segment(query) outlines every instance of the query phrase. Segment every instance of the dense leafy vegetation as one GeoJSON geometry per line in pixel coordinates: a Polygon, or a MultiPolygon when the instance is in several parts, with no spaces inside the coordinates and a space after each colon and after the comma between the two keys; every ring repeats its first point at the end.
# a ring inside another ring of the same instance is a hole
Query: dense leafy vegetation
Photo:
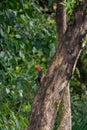
{"type": "MultiPolygon", "coordinates": [[[[37,92],[39,86],[37,82],[36,83],[37,71],[35,70],[35,66],[39,64],[42,66],[44,72],[45,72],[49,65],[52,57],[55,52],[56,44],[56,28],[54,18],[54,13],[49,14],[44,12],[41,5],[40,5],[38,1],[28,0],[22,1],[24,0],[10,0],[12,1],[6,0],[2,0],[0,3],[0,107],[0,130],[23,130],[27,127],[28,121],[32,107],[32,103],[35,96],[37,92]]],[[[73,125],[73,129],[76,130],[83,127],[85,128],[81,130],[86,130],[87,126],[86,124],[87,120],[86,114],[87,114],[86,106],[87,96],[86,98],[87,93],[86,86],[87,88],[87,83],[86,79],[87,75],[87,47],[85,47],[79,60],[78,65],[76,69],[75,75],[72,77],[71,84],[71,91],[72,99],[71,97],[72,105],[73,125]]],[[[67,3],[67,14],[70,16],[72,13],[72,8],[73,10],[75,4],[75,0],[68,0],[67,3]],[[71,9],[71,2],[73,2],[73,6],[71,9]]],[[[53,3],[55,1],[51,1],[53,2],[48,4],[50,5],[49,9],[51,7],[53,3]]],[[[85,38],[84,42],[86,43],[87,40],[85,38]]]]}

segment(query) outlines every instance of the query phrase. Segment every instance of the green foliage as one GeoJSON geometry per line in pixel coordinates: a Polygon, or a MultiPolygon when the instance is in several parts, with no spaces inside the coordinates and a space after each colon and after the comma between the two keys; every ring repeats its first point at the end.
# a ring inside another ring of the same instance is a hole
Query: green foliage
{"type": "Polygon", "coordinates": [[[78,94],[77,96],[75,95],[76,96],[72,96],[71,100],[72,98],[72,110],[73,116],[72,117],[73,125],[72,130],[86,130],[87,128],[87,108],[86,110],[87,106],[87,98],[84,94],[82,97],[83,98],[79,98],[78,94]]]}
{"type": "MultiPolygon", "coordinates": [[[[72,111],[72,119],[73,125],[72,130],[86,130],[87,128],[87,109],[86,111],[87,105],[87,44],[86,44],[85,48],[84,48],[80,57],[78,61],[75,73],[71,80],[71,95],[72,111]]],[[[87,43],[87,42],[85,38],[85,43],[87,43]]]]}
{"type": "Polygon", "coordinates": [[[50,0],[48,6],[52,8],[54,4],[56,1],[57,0],[50,0]]]}
{"type": "Polygon", "coordinates": [[[55,24],[54,20],[52,20],[50,16],[46,19],[45,14],[44,16],[38,6],[38,4],[32,1],[30,2],[27,0],[25,2],[21,0],[19,1],[10,1],[6,0],[8,1],[2,1],[0,4],[1,11],[0,12],[0,105],[3,107],[0,107],[0,130],[24,130],[26,127],[28,123],[28,119],[30,114],[31,109],[31,105],[33,101],[34,96],[35,96],[39,86],[36,82],[37,73],[35,69],[36,64],[41,64],[42,67],[45,72],[46,68],[49,64],[50,60],[53,55],[55,51],[56,36],[55,35],[55,24]]]}

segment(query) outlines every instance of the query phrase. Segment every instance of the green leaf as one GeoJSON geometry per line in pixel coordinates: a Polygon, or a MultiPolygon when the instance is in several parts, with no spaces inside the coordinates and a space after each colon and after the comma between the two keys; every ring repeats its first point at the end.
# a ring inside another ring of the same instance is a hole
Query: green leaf
{"type": "Polygon", "coordinates": [[[4,36],[4,32],[2,28],[0,28],[0,34],[3,38],[4,36]]]}
{"type": "Polygon", "coordinates": [[[16,34],[15,36],[17,39],[21,39],[21,35],[20,34],[16,34]]]}

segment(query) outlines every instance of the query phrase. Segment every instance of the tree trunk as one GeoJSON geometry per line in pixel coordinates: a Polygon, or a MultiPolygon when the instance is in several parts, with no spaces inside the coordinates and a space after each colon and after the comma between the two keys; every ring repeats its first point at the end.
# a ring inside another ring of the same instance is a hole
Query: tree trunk
{"type": "MultiPolygon", "coordinates": [[[[84,0],[84,2],[82,2],[82,5],[78,7],[76,12],[75,15],[75,22],[72,26],[68,26],[67,30],[64,34],[63,37],[59,43],[57,49],[50,66],[41,84],[41,86],[35,98],[33,105],[32,113],[31,114],[30,123],[28,127],[28,130],[52,130],[54,126],[56,116],[57,112],[58,106],[60,106],[60,103],[68,101],[62,96],[66,95],[65,96],[67,99],[69,96],[70,95],[66,93],[70,91],[67,91],[67,90],[69,86],[68,85],[74,69],[79,56],[82,49],[81,39],[86,35],[87,27],[87,16],[85,10],[86,12],[87,4],[87,0],[84,0]],[[76,16],[80,15],[79,16],[79,17],[76,16]],[[65,91],[65,94],[64,93],[65,91]]],[[[60,120],[61,124],[58,129],[58,130],[67,130],[68,127],[72,127],[71,126],[67,126],[67,128],[65,129],[64,129],[65,125],[64,126],[62,125],[65,121],[61,120],[62,118],[60,120]]],[[[67,106],[64,106],[63,108],[66,113],[62,113],[65,115],[67,115],[66,119],[68,120],[68,115],[69,111],[65,111],[65,110],[67,106]]],[[[68,125],[67,122],[67,120],[64,124],[68,125]]],[[[68,106],[70,105],[68,102],[68,106]]]]}
{"type": "MultiPolygon", "coordinates": [[[[59,110],[59,115],[56,115],[59,117],[55,117],[59,119],[58,126],[58,130],[71,130],[71,112],[70,97],[69,83],[64,89],[63,95],[59,108],[58,112],[59,110]]],[[[57,31],[57,35],[58,41],[59,42],[61,41],[63,36],[65,32],[67,27],[66,20],[66,10],[64,5],[63,4],[59,4],[61,3],[59,2],[66,3],[66,0],[61,0],[63,1],[59,0],[55,0],[57,1],[56,18],[57,31]]]]}
{"type": "Polygon", "coordinates": [[[58,117],[59,115],[58,120],[59,118],[58,125],[58,129],[56,130],[70,130],[71,128],[71,111],[70,98],[70,91],[69,84],[65,87],[64,92],[63,99],[62,99],[59,109],[59,113],[58,117]]]}

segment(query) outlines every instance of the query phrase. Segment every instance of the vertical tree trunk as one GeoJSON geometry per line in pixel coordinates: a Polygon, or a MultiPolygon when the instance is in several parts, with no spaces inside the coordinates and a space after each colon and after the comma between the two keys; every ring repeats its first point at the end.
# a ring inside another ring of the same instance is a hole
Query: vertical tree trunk
{"type": "MultiPolygon", "coordinates": [[[[60,104],[59,115],[58,115],[60,119],[59,120],[58,125],[59,123],[58,127],[58,130],[71,130],[71,112],[70,97],[70,91],[69,84],[64,88],[64,92],[61,103],[60,104]]],[[[65,32],[67,27],[66,20],[66,10],[64,5],[65,3],[66,5],[66,0],[56,0],[57,4],[56,13],[56,19],[57,33],[57,38],[59,42],[61,41],[65,32]],[[60,4],[63,3],[64,3],[64,4],[60,4]]]]}
{"type": "Polygon", "coordinates": [[[57,34],[58,42],[60,42],[62,38],[64,33],[65,33],[67,25],[66,24],[66,11],[65,6],[61,3],[64,3],[66,6],[66,0],[56,0],[57,5],[56,12],[56,22],[57,34]]]}
{"type": "Polygon", "coordinates": [[[58,125],[59,123],[58,130],[71,130],[71,110],[70,97],[70,91],[69,84],[65,87],[64,92],[63,99],[62,99],[59,109],[59,122],[58,125]]]}
{"type": "Polygon", "coordinates": [[[28,130],[51,130],[53,129],[56,116],[57,112],[57,109],[61,102],[62,105],[61,105],[64,110],[64,111],[60,111],[63,113],[64,120],[60,120],[60,124],[58,129],[65,130],[69,127],[70,127],[70,123],[68,124],[67,125],[67,121],[70,117],[68,118],[69,111],[65,111],[68,106],[70,106],[69,101],[68,103],[67,107],[65,101],[66,102],[65,98],[69,98],[68,90],[67,89],[69,89],[69,87],[68,85],[77,61],[79,56],[82,49],[81,39],[87,34],[87,15],[85,11],[86,11],[87,7],[87,0],[84,0],[81,5],[77,8],[76,15],[77,16],[79,15],[79,17],[77,17],[74,25],[68,27],[67,31],[64,33],[62,38],[58,45],[56,52],[53,58],[50,66],[41,84],[41,86],[36,96],[34,101],[32,110],[31,114],[30,123],[28,127],[28,130]],[[68,126],[66,128],[65,124],[66,125],[68,126]],[[65,125],[61,125],[64,123],[65,125]],[[78,20],[80,20],[81,18],[81,21],[78,20]],[[66,90],[66,86],[67,88],[66,90]],[[80,19],[79,18],[80,16],[80,19]],[[65,92],[64,90],[65,89],[65,92]]]}

